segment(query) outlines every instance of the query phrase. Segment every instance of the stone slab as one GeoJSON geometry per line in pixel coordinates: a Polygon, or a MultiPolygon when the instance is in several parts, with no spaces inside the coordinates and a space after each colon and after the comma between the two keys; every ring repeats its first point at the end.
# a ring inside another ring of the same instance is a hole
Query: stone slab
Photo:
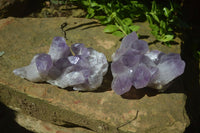
{"type": "Polygon", "coordinates": [[[33,117],[30,116],[23,113],[16,113],[16,119],[15,119],[17,123],[23,127],[24,127],[30,131],[37,133],[96,133],[92,131],[84,128],[78,127],[70,127],[58,126],[48,122],[42,121],[33,117]]]}
{"type": "MultiPolygon", "coordinates": [[[[88,128],[96,132],[132,132],[130,133],[139,132],[153,133],[158,132],[167,133],[171,132],[176,133],[182,133],[189,124],[189,120],[185,110],[186,95],[184,93],[184,88],[181,78],[178,78],[169,88],[165,93],[159,93],[149,88],[146,88],[138,90],[133,89],[128,93],[122,96],[116,95],[111,89],[112,76],[110,71],[105,75],[103,83],[96,92],[85,92],[71,91],[71,88],[62,89],[45,83],[33,83],[15,76],[12,72],[15,69],[23,66],[29,64],[33,56],[38,53],[47,53],[51,42],[54,36],[63,36],[60,26],[62,23],[67,22],[66,33],[68,39],[66,44],[70,45],[77,42],[82,43],[89,47],[92,47],[98,51],[103,52],[106,56],[109,62],[111,61],[111,54],[119,47],[120,43],[119,38],[108,34],[103,33],[104,26],[102,26],[95,20],[90,20],[82,18],[22,18],[9,18],[0,20],[0,51],[5,51],[4,55],[0,57],[0,99],[4,104],[18,108],[20,108],[20,111],[38,119],[50,122],[57,125],[64,126],[62,125],[69,126],[75,125],[88,128]]],[[[180,44],[174,45],[170,47],[165,46],[158,43],[152,43],[156,40],[151,35],[147,23],[137,23],[142,26],[139,32],[142,35],[143,39],[151,43],[150,48],[161,50],[164,52],[171,52],[180,53],[180,44]]]]}

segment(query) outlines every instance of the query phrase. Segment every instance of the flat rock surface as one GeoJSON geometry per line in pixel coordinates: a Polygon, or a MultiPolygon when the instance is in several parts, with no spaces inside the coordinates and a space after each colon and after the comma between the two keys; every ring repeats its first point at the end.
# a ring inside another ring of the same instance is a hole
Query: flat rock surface
{"type": "MultiPolygon", "coordinates": [[[[138,90],[133,89],[122,96],[116,95],[111,89],[112,76],[110,70],[105,76],[102,86],[95,92],[85,92],[71,91],[71,88],[61,89],[46,83],[33,83],[16,76],[11,72],[15,69],[29,64],[33,56],[38,53],[47,53],[49,49],[53,37],[58,36],[64,36],[59,26],[66,21],[68,24],[66,28],[67,44],[70,45],[74,43],[84,43],[87,47],[91,47],[105,54],[110,63],[112,53],[119,47],[120,43],[119,38],[108,34],[103,33],[103,27],[94,20],[90,20],[82,18],[22,18],[8,18],[0,20],[0,51],[6,52],[0,58],[0,100],[7,105],[16,107],[22,112],[34,117],[62,126],[69,126],[74,125],[88,128],[97,132],[135,132],[139,133],[143,132],[152,133],[158,132],[167,133],[171,132],[176,133],[182,133],[189,124],[189,120],[185,110],[186,96],[184,93],[184,87],[182,84],[182,79],[178,77],[165,93],[159,93],[149,88],[146,88],[138,90]]],[[[152,43],[155,39],[150,34],[150,30],[146,23],[138,23],[141,27],[139,32],[142,38],[150,43],[150,49],[157,49],[167,53],[171,52],[180,53],[180,44],[174,45],[170,47],[165,46],[158,43],[152,43]]]]}
{"type": "Polygon", "coordinates": [[[42,121],[33,117],[31,117],[28,115],[26,115],[22,113],[17,113],[16,116],[15,121],[16,119],[16,121],[20,126],[24,127],[30,131],[37,133],[96,133],[90,130],[79,127],[70,127],[66,128],[68,127],[59,126],[52,124],[48,122],[42,121]]]}

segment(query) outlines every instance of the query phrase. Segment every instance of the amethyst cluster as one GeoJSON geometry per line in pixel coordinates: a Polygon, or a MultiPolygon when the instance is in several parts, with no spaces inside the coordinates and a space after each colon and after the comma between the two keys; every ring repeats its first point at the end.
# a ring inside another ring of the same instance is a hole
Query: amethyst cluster
{"type": "Polygon", "coordinates": [[[73,86],[73,89],[76,90],[88,91],[93,90],[99,87],[103,80],[103,76],[106,74],[108,67],[107,59],[103,53],[100,53],[95,50],[91,48],[87,48],[82,44],[77,43],[72,45],[71,48],[67,46],[65,39],[62,37],[55,37],[53,40],[48,54],[43,53],[35,55],[31,61],[30,65],[20,68],[13,70],[14,74],[21,77],[29,80],[33,82],[43,82],[45,81],[49,83],[60,87],[65,88],[69,86],[73,86]]]}
{"type": "Polygon", "coordinates": [[[129,91],[133,85],[136,89],[138,89],[143,88],[148,86],[156,89],[161,90],[165,88],[170,82],[171,81],[180,75],[184,72],[185,64],[185,63],[181,58],[179,54],[172,53],[166,54],[157,50],[149,51],[147,42],[138,39],[137,34],[133,32],[124,38],[123,39],[120,48],[112,55],[112,59],[113,61],[111,65],[111,68],[112,74],[114,78],[112,82],[112,88],[117,94],[121,95],[129,91]]]}

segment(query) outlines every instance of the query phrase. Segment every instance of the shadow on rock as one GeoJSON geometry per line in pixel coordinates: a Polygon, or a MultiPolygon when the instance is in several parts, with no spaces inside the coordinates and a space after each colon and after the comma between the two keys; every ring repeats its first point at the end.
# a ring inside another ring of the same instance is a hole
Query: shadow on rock
{"type": "Polygon", "coordinates": [[[23,127],[22,127],[17,123],[15,121],[15,111],[12,110],[7,107],[2,103],[0,101],[0,132],[3,133],[34,133],[28,130],[23,127]]]}
{"type": "MultiPolygon", "coordinates": [[[[179,42],[173,41],[167,42],[171,45],[179,45],[179,42]]],[[[158,40],[154,40],[154,41],[147,43],[150,45],[155,44],[160,42],[158,40]]],[[[167,45],[163,42],[159,44],[165,45],[167,45]]]]}
{"type": "Polygon", "coordinates": [[[168,87],[167,87],[165,91],[161,92],[158,91],[158,90],[148,87],[147,87],[140,89],[135,89],[133,86],[130,91],[120,96],[123,98],[128,99],[140,99],[144,97],[146,94],[148,97],[152,97],[160,94],[177,93],[185,93],[184,86],[183,88],[182,76],[179,77],[172,81],[168,87]]]}
{"type": "Polygon", "coordinates": [[[108,71],[104,77],[103,76],[103,81],[100,87],[96,90],[93,92],[100,92],[111,91],[112,89],[111,88],[111,84],[113,79],[111,69],[111,62],[107,63],[109,64],[108,71]]]}
{"type": "Polygon", "coordinates": [[[150,96],[155,96],[160,93],[156,90],[151,88],[150,88],[134,89],[136,88],[132,87],[130,91],[120,96],[123,98],[128,99],[141,99],[142,98],[146,95],[152,97],[150,96]]]}
{"type": "Polygon", "coordinates": [[[172,81],[167,89],[163,92],[161,92],[167,94],[170,93],[186,93],[186,91],[184,85],[184,81],[183,77],[185,76],[182,75],[178,77],[172,81]]]}
{"type": "Polygon", "coordinates": [[[141,35],[140,34],[139,39],[148,39],[150,37],[147,35],[141,35]]]}
{"type": "MultiPolygon", "coordinates": [[[[86,30],[87,29],[96,27],[101,26],[103,26],[98,23],[94,21],[93,22],[83,23],[73,27],[68,28],[65,30],[63,31],[66,32],[70,30],[72,30],[83,27],[85,28],[82,28],[82,30],[86,30]],[[86,26],[88,27],[85,27],[86,26]]],[[[65,27],[66,27],[66,26],[65,25],[65,27]]]]}

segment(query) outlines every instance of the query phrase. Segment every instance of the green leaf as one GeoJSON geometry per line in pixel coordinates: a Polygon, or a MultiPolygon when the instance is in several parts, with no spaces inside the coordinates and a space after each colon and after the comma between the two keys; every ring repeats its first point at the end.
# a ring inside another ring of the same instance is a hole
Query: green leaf
{"type": "Polygon", "coordinates": [[[149,23],[149,24],[153,24],[153,22],[151,18],[148,14],[146,14],[147,20],[149,23]]]}
{"type": "Polygon", "coordinates": [[[174,19],[170,19],[169,22],[172,23],[174,22],[174,19]]]}
{"type": "Polygon", "coordinates": [[[121,25],[120,31],[122,29],[125,34],[129,34],[130,33],[130,29],[129,29],[128,25],[123,25],[122,27],[121,25]]]}
{"type": "Polygon", "coordinates": [[[94,2],[92,2],[91,4],[91,8],[92,7],[98,6],[98,3],[94,2]]]}
{"type": "Polygon", "coordinates": [[[159,23],[160,21],[157,15],[153,13],[150,13],[155,20],[159,23]]]}
{"type": "Polygon", "coordinates": [[[118,30],[118,27],[115,25],[109,25],[104,28],[104,32],[108,33],[112,33],[118,30]]]}
{"type": "Polygon", "coordinates": [[[151,32],[156,38],[157,40],[159,38],[158,31],[152,30],[151,32]]]}
{"type": "Polygon", "coordinates": [[[112,12],[111,16],[110,14],[111,18],[116,18],[117,14],[116,12],[112,12]]]}
{"type": "Polygon", "coordinates": [[[156,25],[152,25],[154,24],[150,25],[151,30],[152,29],[151,33],[157,38],[159,38],[159,33],[158,35],[159,31],[159,27],[156,25]]]}
{"type": "Polygon", "coordinates": [[[156,12],[157,6],[155,0],[152,2],[152,7],[151,11],[154,12],[156,12]]]}
{"type": "Polygon", "coordinates": [[[89,8],[87,9],[88,13],[87,18],[92,18],[95,14],[95,12],[93,8],[89,8]]]}
{"type": "Polygon", "coordinates": [[[123,37],[126,35],[124,34],[120,31],[116,31],[111,34],[122,38],[123,37]]]}
{"type": "Polygon", "coordinates": [[[106,19],[106,16],[94,16],[95,19],[102,20],[106,19]]]}
{"type": "Polygon", "coordinates": [[[123,23],[128,26],[132,24],[132,22],[131,18],[126,18],[122,20],[123,23]]]}
{"type": "Polygon", "coordinates": [[[155,31],[159,31],[159,27],[156,25],[152,24],[151,23],[150,28],[155,31]]]}
{"type": "Polygon", "coordinates": [[[173,35],[164,35],[162,38],[158,39],[159,41],[164,42],[172,41],[174,37],[173,35]]]}
{"type": "Polygon", "coordinates": [[[160,22],[160,26],[162,29],[166,29],[166,24],[162,19],[160,22]]]}
{"type": "Polygon", "coordinates": [[[172,2],[170,0],[170,5],[171,9],[169,10],[174,11],[174,7],[172,2]]]}
{"type": "Polygon", "coordinates": [[[169,33],[170,32],[174,30],[170,27],[171,28],[168,28],[169,33]]]}
{"type": "Polygon", "coordinates": [[[0,57],[4,55],[6,53],[4,51],[0,51],[0,57]]]}
{"type": "Polygon", "coordinates": [[[137,5],[138,3],[138,1],[130,1],[132,5],[137,5]]]}
{"type": "Polygon", "coordinates": [[[168,18],[170,14],[170,10],[168,8],[164,7],[163,9],[164,13],[164,15],[168,18]]]}
{"type": "Polygon", "coordinates": [[[107,19],[101,20],[100,19],[101,24],[107,24],[111,22],[112,20],[113,19],[109,16],[107,17],[105,18],[107,19]]]}
{"type": "Polygon", "coordinates": [[[138,31],[140,27],[141,26],[134,25],[132,25],[128,27],[132,30],[130,31],[138,31]]]}
{"type": "Polygon", "coordinates": [[[95,12],[93,8],[88,8],[87,10],[89,14],[93,14],[95,12]]]}
{"type": "Polygon", "coordinates": [[[85,6],[89,6],[91,4],[86,0],[80,2],[85,6]]]}

